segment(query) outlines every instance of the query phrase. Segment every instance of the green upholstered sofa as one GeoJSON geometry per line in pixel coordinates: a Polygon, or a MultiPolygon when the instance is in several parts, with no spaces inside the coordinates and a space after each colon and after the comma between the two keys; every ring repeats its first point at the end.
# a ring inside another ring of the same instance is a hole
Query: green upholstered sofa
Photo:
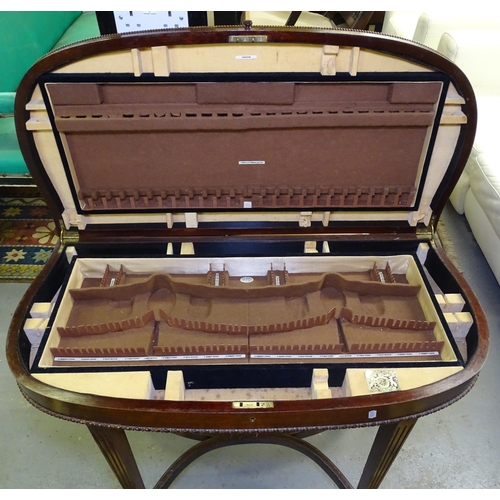
{"type": "Polygon", "coordinates": [[[0,52],[2,56],[0,70],[0,185],[11,184],[25,184],[30,182],[29,173],[19,148],[13,119],[15,93],[22,78],[29,68],[41,57],[50,51],[68,44],[88,38],[95,37],[100,34],[95,12],[59,11],[0,11],[0,52]]]}

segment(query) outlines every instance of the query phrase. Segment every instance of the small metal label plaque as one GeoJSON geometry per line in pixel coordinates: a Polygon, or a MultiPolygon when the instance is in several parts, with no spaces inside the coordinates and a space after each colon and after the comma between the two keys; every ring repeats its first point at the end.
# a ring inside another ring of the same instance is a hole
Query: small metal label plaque
{"type": "Polygon", "coordinates": [[[248,402],[234,402],[232,403],[232,407],[236,409],[249,409],[270,408],[274,408],[274,403],[270,401],[259,402],[257,401],[252,401],[248,402]]]}
{"type": "Polygon", "coordinates": [[[267,35],[231,35],[233,36],[229,36],[229,42],[248,43],[256,43],[267,42],[267,35]]]}

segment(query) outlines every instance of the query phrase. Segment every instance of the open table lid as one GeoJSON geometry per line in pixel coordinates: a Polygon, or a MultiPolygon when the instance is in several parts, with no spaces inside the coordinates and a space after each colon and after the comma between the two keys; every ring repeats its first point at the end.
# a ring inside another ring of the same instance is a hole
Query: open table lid
{"type": "Polygon", "coordinates": [[[48,197],[52,208],[60,212],[66,229],[148,224],[197,226],[201,223],[297,223],[301,225],[392,227],[406,229],[436,221],[468,158],[475,132],[476,109],[473,91],[465,75],[449,60],[423,46],[382,35],[344,30],[254,29],[242,28],[179,29],[102,37],[57,50],[37,62],[25,76],[16,95],[16,123],[21,149],[35,181],[48,197]]]}

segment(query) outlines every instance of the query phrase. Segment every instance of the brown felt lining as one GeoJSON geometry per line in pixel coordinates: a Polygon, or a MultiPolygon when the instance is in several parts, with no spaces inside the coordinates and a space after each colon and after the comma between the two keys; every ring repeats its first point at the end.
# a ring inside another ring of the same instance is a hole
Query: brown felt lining
{"type": "Polygon", "coordinates": [[[169,208],[243,208],[246,201],[253,207],[333,207],[412,206],[429,128],[433,123],[441,86],[440,82],[358,83],[228,82],[222,83],[162,84],[47,84],[58,130],[65,135],[68,156],[74,169],[76,190],[85,210],[169,208]]]}
{"type": "Polygon", "coordinates": [[[74,302],[66,327],[57,328],[61,338],[58,346],[51,349],[54,356],[159,356],[284,355],[309,355],[350,353],[425,352],[442,349],[442,343],[436,342],[433,333],[434,324],[426,322],[417,297],[420,287],[407,284],[403,275],[393,275],[389,265],[381,272],[375,265],[371,271],[363,273],[291,274],[286,271],[272,271],[251,281],[229,276],[226,270],[220,273],[216,282],[212,269],[205,275],[135,275],[125,273],[123,269],[111,273],[108,266],[101,278],[85,279],[81,289],[69,290],[74,302]]]}

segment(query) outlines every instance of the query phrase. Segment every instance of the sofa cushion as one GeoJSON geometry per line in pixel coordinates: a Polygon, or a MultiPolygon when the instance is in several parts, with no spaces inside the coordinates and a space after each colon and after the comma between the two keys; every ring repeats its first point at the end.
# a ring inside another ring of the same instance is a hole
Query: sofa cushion
{"type": "Polygon", "coordinates": [[[465,202],[466,195],[470,188],[470,180],[468,172],[464,170],[453,190],[451,194],[449,199],[452,205],[456,211],[460,214],[464,214],[465,202]]]}
{"type": "Polygon", "coordinates": [[[491,150],[476,157],[475,165],[470,172],[470,187],[473,192],[475,197],[494,229],[500,239],[500,164],[498,160],[498,155],[491,150]]]}
{"type": "MultiPolygon", "coordinates": [[[[0,44],[8,49],[3,51],[3,64],[12,70],[0,72],[0,113],[10,115],[14,110],[15,91],[26,71],[41,57],[53,49],[88,38],[99,36],[100,34],[95,12],[58,12],[54,11],[42,12],[0,12],[0,44]]],[[[29,174],[18,144],[13,116],[0,117],[0,173],[4,175],[12,175],[16,176],[29,174]]]]}
{"type": "Polygon", "coordinates": [[[14,111],[15,92],[0,92],[0,114],[12,114],[14,111]]]}
{"type": "Polygon", "coordinates": [[[2,47],[2,68],[9,68],[9,71],[0,71],[0,92],[12,92],[16,90],[23,76],[35,61],[52,49],[52,48],[71,24],[82,13],[74,11],[39,11],[35,12],[23,11],[19,12],[11,11],[0,12],[0,47],[2,47]]]}
{"type": "Polygon", "coordinates": [[[498,83],[500,79],[500,66],[498,62],[500,58],[500,30],[476,30],[468,29],[466,30],[450,30],[442,34],[438,47],[438,51],[453,61],[468,77],[477,95],[488,96],[498,95],[498,83]]]}
{"type": "Polygon", "coordinates": [[[384,22],[382,30],[383,33],[411,40],[413,40],[416,27],[418,21],[419,13],[415,12],[405,12],[397,11],[395,12],[386,12],[384,19],[384,22]]]}
{"type": "MultiPolygon", "coordinates": [[[[500,96],[486,96],[476,95],[478,114],[478,118],[476,134],[473,147],[465,168],[450,197],[450,201],[457,212],[463,215],[465,198],[471,183],[469,176],[472,170],[477,168],[477,157],[485,152],[492,151],[499,163],[500,159],[500,143],[496,126],[497,117],[500,110],[500,96]]],[[[500,163],[498,174],[500,178],[500,163]]]]}
{"type": "Polygon", "coordinates": [[[14,117],[5,117],[0,119],[0,156],[1,174],[12,175],[21,175],[29,173],[18,145],[17,136],[15,132],[14,117]]]}
{"type": "Polygon", "coordinates": [[[488,30],[500,29],[500,21],[497,15],[485,15],[482,9],[471,10],[453,9],[448,5],[443,7],[437,6],[424,12],[418,11],[386,11],[382,32],[412,40],[437,50],[442,34],[448,30],[469,30],[473,29],[488,30]]]}
{"type": "Polygon", "coordinates": [[[465,214],[475,239],[482,251],[496,279],[500,284],[500,254],[498,250],[500,246],[500,240],[495,229],[496,224],[492,224],[490,220],[479,203],[473,191],[469,189],[465,201],[465,214]]]}
{"type": "Polygon", "coordinates": [[[497,16],[493,15],[487,16],[480,8],[477,12],[465,11],[462,9],[451,9],[448,5],[445,7],[438,7],[434,9],[430,9],[420,15],[414,33],[413,40],[440,51],[438,47],[443,33],[451,29],[456,30],[494,30],[500,28],[500,23],[497,16]]]}
{"type": "Polygon", "coordinates": [[[495,96],[490,96],[476,95],[478,114],[478,120],[475,141],[472,153],[475,157],[491,149],[496,150],[500,152],[500,144],[497,126],[498,116],[500,112],[500,94],[495,96]]]}
{"type": "Polygon", "coordinates": [[[81,16],[78,17],[64,33],[62,37],[56,43],[53,48],[56,49],[72,43],[86,39],[100,36],[100,32],[95,12],[83,12],[81,16]]]}

